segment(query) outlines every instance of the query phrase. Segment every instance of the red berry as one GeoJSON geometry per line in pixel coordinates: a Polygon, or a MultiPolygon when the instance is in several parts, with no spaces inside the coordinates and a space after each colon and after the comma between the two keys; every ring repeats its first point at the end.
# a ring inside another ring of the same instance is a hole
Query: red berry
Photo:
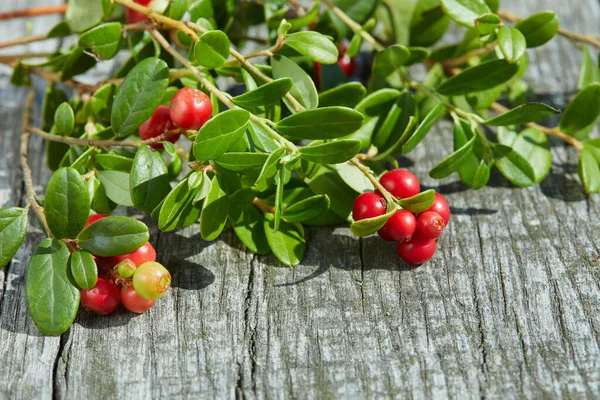
{"type": "Polygon", "coordinates": [[[141,247],[133,252],[123,255],[102,258],[102,263],[108,266],[113,267],[117,265],[123,261],[127,259],[129,260],[138,267],[143,264],[147,262],[156,261],[156,252],[152,245],[148,242],[141,247]]]}
{"type": "Polygon", "coordinates": [[[426,239],[435,239],[442,235],[445,227],[445,223],[443,219],[437,212],[431,211],[427,211],[420,214],[416,222],[416,231],[419,237],[426,239]]]}
{"type": "Polygon", "coordinates": [[[204,123],[210,119],[212,115],[212,105],[209,97],[203,92],[194,88],[185,87],[179,90],[173,97],[171,101],[170,114],[171,120],[176,124],[184,129],[197,130],[202,127],[204,123]]]}
{"type": "Polygon", "coordinates": [[[142,297],[146,299],[156,300],[164,295],[170,286],[171,280],[171,276],[167,269],[160,264],[155,262],[147,262],[138,267],[133,276],[133,286],[136,292],[142,297]]]}
{"type": "Polygon", "coordinates": [[[386,213],[386,203],[383,197],[379,193],[371,192],[367,192],[358,196],[354,202],[352,214],[354,220],[357,221],[364,219],[377,217],[386,213]]]}
{"type": "Polygon", "coordinates": [[[383,239],[387,241],[405,242],[410,240],[416,229],[416,220],[413,214],[406,210],[399,210],[394,214],[378,232],[379,236],[383,239]]]}
{"type": "Polygon", "coordinates": [[[86,228],[94,222],[98,220],[110,216],[106,214],[93,214],[89,216],[84,228],[86,228]]]}
{"type": "Polygon", "coordinates": [[[437,245],[436,240],[413,237],[409,242],[399,243],[397,248],[398,254],[402,260],[410,264],[417,265],[421,264],[432,258],[435,253],[437,245]]]}
{"type": "Polygon", "coordinates": [[[155,304],[156,300],[146,299],[142,298],[131,285],[121,290],[121,301],[124,307],[128,310],[132,312],[139,313],[143,313],[149,309],[155,304]]]}
{"type": "Polygon", "coordinates": [[[353,76],[356,68],[356,62],[354,58],[351,58],[346,55],[340,55],[337,62],[338,66],[341,68],[345,75],[349,78],[353,76]]]}
{"type": "MultiPolygon", "coordinates": [[[[131,24],[141,22],[147,19],[147,16],[137,11],[127,8],[126,11],[126,19],[129,24],[131,24]]],[[[152,0],[134,0],[134,2],[141,5],[146,7],[150,4],[152,0]]]]}
{"type": "MultiPolygon", "coordinates": [[[[167,131],[175,129],[176,127],[171,120],[170,115],[170,108],[161,104],[154,112],[151,117],[138,128],[139,135],[141,140],[146,140],[157,137],[167,131]]],[[[178,139],[182,135],[178,134],[170,136],[167,140],[174,144],[178,139]]],[[[150,146],[156,149],[163,149],[163,143],[157,143],[150,146]]]]}
{"type": "Polygon", "coordinates": [[[420,193],[420,185],[418,179],[410,171],[399,169],[385,172],[379,179],[380,184],[394,196],[398,198],[408,198],[420,193]]]}
{"type": "Polygon", "coordinates": [[[436,192],[434,201],[433,205],[426,211],[433,211],[437,213],[441,216],[444,221],[445,225],[448,225],[450,218],[451,212],[448,204],[444,197],[440,194],[436,192]]]}
{"type": "Polygon", "coordinates": [[[320,63],[316,62],[314,62],[314,79],[315,86],[317,90],[321,90],[321,67],[320,63]]]}
{"type": "Polygon", "coordinates": [[[101,315],[105,315],[114,311],[120,302],[120,295],[118,287],[114,283],[102,278],[98,278],[94,288],[87,290],[81,290],[81,304],[87,311],[101,315]]]}

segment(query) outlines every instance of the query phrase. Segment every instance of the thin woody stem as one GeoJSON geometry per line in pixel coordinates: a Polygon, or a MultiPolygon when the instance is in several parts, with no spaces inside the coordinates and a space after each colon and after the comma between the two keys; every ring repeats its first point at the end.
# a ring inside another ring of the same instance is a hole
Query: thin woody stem
{"type": "Polygon", "coordinates": [[[453,68],[461,66],[467,63],[471,58],[488,54],[493,51],[497,45],[497,41],[493,41],[493,42],[482,48],[473,50],[468,52],[462,56],[454,59],[452,59],[442,62],[442,66],[445,68],[453,68]]]}
{"type": "Polygon", "coordinates": [[[16,18],[27,18],[37,16],[47,15],[54,14],[62,14],[66,12],[67,8],[67,4],[59,4],[61,5],[49,6],[33,7],[31,8],[0,13],[0,20],[6,20],[16,18]]]}
{"type": "Polygon", "coordinates": [[[43,208],[39,205],[33,184],[32,172],[28,164],[28,147],[30,135],[31,112],[35,98],[35,92],[30,89],[26,100],[23,115],[23,131],[21,137],[20,160],[27,197],[29,206],[34,210],[47,235],[51,237],[50,231],[48,227],[43,208]]]}
{"type": "Polygon", "coordinates": [[[172,136],[182,133],[183,129],[176,129],[165,132],[158,136],[153,138],[141,141],[127,141],[105,140],[81,139],[80,138],[66,137],[51,134],[37,128],[28,128],[29,132],[44,139],[49,141],[58,142],[70,145],[78,145],[98,147],[138,147],[144,144],[151,146],[157,144],[166,140],[172,136]]]}
{"type": "Polygon", "coordinates": [[[396,200],[377,180],[370,169],[359,161],[356,157],[348,160],[359,169],[369,180],[373,185],[384,197],[388,203],[396,203],[396,200]]]}
{"type": "Polygon", "coordinates": [[[0,43],[0,48],[5,48],[20,45],[26,44],[39,41],[47,40],[48,38],[46,34],[42,34],[44,35],[27,36],[19,38],[6,41],[0,43]]]}

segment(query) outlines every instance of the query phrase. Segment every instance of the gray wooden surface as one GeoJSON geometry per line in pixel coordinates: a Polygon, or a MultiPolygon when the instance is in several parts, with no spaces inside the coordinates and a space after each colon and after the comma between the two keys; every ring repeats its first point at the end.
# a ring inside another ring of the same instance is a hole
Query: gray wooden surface
{"type": "MultiPolygon", "coordinates": [[[[420,268],[410,270],[398,261],[394,247],[374,238],[356,239],[347,228],[309,229],[307,254],[303,264],[295,269],[281,268],[274,258],[249,255],[229,230],[213,244],[201,241],[197,225],[173,234],[159,234],[153,226],[153,240],[161,260],[174,275],[173,288],[150,312],[137,317],[122,311],[105,318],[81,312],[70,330],[59,339],[40,336],[27,314],[24,293],[24,273],[32,251],[42,238],[37,227],[8,267],[0,271],[0,399],[177,398],[377,398],[398,397],[433,398],[600,397],[600,260],[599,256],[600,196],[586,197],[576,180],[576,153],[555,141],[552,173],[538,188],[515,189],[496,175],[491,186],[477,192],[465,190],[453,176],[440,183],[429,179],[426,172],[445,155],[438,143],[451,140],[451,126],[445,121],[404,162],[427,184],[446,194],[455,214],[433,260],[420,268]]],[[[580,54],[566,39],[559,39],[538,50],[528,52],[532,66],[527,81],[549,101],[560,107],[574,91],[580,54]]],[[[24,204],[18,159],[19,116],[25,92],[9,87],[5,78],[0,81],[0,206],[24,204]]],[[[522,14],[544,9],[556,10],[565,28],[599,34],[600,6],[597,0],[576,1],[504,0],[504,6],[522,14]]],[[[43,143],[33,138],[31,164],[40,193],[49,176],[43,164],[43,143]]],[[[24,20],[0,23],[3,38],[16,37],[26,32],[24,20]]],[[[35,1],[3,0],[0,10],[21,8],[35,1]]],[[[57,18],[45,17],[45,27],[57,18]]]]}

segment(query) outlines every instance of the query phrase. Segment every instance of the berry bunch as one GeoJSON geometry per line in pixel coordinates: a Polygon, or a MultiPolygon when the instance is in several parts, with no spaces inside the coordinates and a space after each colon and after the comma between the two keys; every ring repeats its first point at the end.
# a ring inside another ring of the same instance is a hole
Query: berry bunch
{"type": "MultiPolygon", "coordinates": [[[[442,234],[450,218],[450,209],[444,197],[436,192],[432,204],[426,211],[415,213],[402,209],[395,212],[378,231],[378,235],[384,240],[398,243],[397,248],[398,254],[405,262],[415,265],[421,264],[431,259],[437,249],[437,240],[442,234]]],[[[380,185],[397,199],[407,199],[418,195],[421,191],[418,179],[410,171],[397,169],[384,173],[379,180],[380,185]]],[[[385,198],[380,191],[364,193],[358,196],[354,202],[352,215],[355,221],[380,217],[386,213],[388,207],[385,198]]]]}
{"type": "MultiPolygon", "coordinates": [[[[81,304],[87,311],[102,315],[106,315],[114,311],[121,302],[127,310],[137,313],[142,313],[154,306],[156,300],[163,296],[170,286],[171,276],[164,266],[156,262],[156,251],[148,241],[138,249],[128,254],[109,257],[94,256],[98,269],[98,278],[95,286],[91,289],[81,291],[81,304]]],[[[89,217],[86,227],[99,220],[109,215],[95,214],[89,217]]]]}

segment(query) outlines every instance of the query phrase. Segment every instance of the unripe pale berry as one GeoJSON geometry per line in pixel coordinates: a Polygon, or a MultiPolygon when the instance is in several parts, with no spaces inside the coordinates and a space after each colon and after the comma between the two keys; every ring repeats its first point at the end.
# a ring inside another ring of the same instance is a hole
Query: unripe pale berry
{"type": "MultiPolygon", "coordinates": [[[[175,124],[171,121],[170,114],[170,108],[163,105],[159,105],[150,118],[146,121],[137,129],[141,140],[146,140],[154,138],[166,132],[176,128],[175,124]]],[[[167,138],[168,142],[175,143],[182,134],[176,134],[167,138]]],[[[154,149],[163,149],[163,143],[156,143],[151,145],[154,149]]]]}
{"type": "Polygon", "coordinates": [[[406,210],[400,210],[395,213],[392,216],[378,232],[379,236],[386,241],[405,242],[411,239],[411,238],[415,232],[416,226],[416,220],[414,215],[410,212],[406,210]]]}
{"type": "Polygon", "coordinates": [[[113,283],[108,280],[99,277],[94,288],[87,290],[81,290],[81,304],[87,311],[101,315],[105,315],[114,311],[117,307],[120,301],[120,293],[118,287],[113,283]]]}
{"type": "Polygon", "coordinates": [[[414,196],[420,193],[420,183],[414,174],[406,170],[398,169],[384,173],[379,180],[380,184],[394,196],[402,199],[414,196]]]}
{"type": "Polygon", "coordinates": [[[386,213],[386,203],[383,197],[379,193],[369,192],[360,194],[354,201],[352,215],[354,220],[357,221],[364,219],[377,217],[386,213]]]}
{"type": "Polygon", "coordinates": [[[132,312],[139,313],[143,313],[149,309],[154,305],[156,301],[151,299],[145,299],[140,296],[132,286],[129,286],[121,290],[121,302],[126,309],[132,312]]]}
{"type": "Polygon", "coordinates": [[[427,239],[435,239],[442,235],[445,228],[445,223],[443,219],[437,212],[431,211],[427,211],[420,214],[417,219],[416,224],[416,231],[419,237],[427,239]]]}
{"type": "Polygon", "coordinates": [[[131,278],[134,274],[137,268],[137,267],[130,259],[126,259],[117,264],[116,268],[118,273],[120,277],[125,278],[131,278]]]}
{"type": "Polygon", "coordinates": [[[170,116],[172,121],[177,125],[185,129],[196,130],[200,129],[212,116],[212,105],[209,97],[202,91],[194,88],[184,87],[177,92],[172,98],[170,108],[170,116]]]}
{"type": "Polygon", "coordinates": [[[156,300],[163,296],[170,286],[171,280],[170,274],[166,268],[157,262],[147,262],[138,267],[133,276],[133,287],[140,296],[146,299],[156,300]]]}
{"type": "Polygon", "coordinates": [[[433,205],[426,211],[433,211],[439,214],[443,218],[445,225],[448,225],[450,219],[451,213],[450,208],[445,198],[441,194],[436,192],[434,201],[433,205]]]}
{"type": "Polygon", "coordinates": [[[426,239],[414,237],[408,242],[398,244],[397,251],[401,259],[410,264],[415,265],[421,264],[432,258],[435,253],[437,246],[437,242],[432,239],[426,239]]]}

